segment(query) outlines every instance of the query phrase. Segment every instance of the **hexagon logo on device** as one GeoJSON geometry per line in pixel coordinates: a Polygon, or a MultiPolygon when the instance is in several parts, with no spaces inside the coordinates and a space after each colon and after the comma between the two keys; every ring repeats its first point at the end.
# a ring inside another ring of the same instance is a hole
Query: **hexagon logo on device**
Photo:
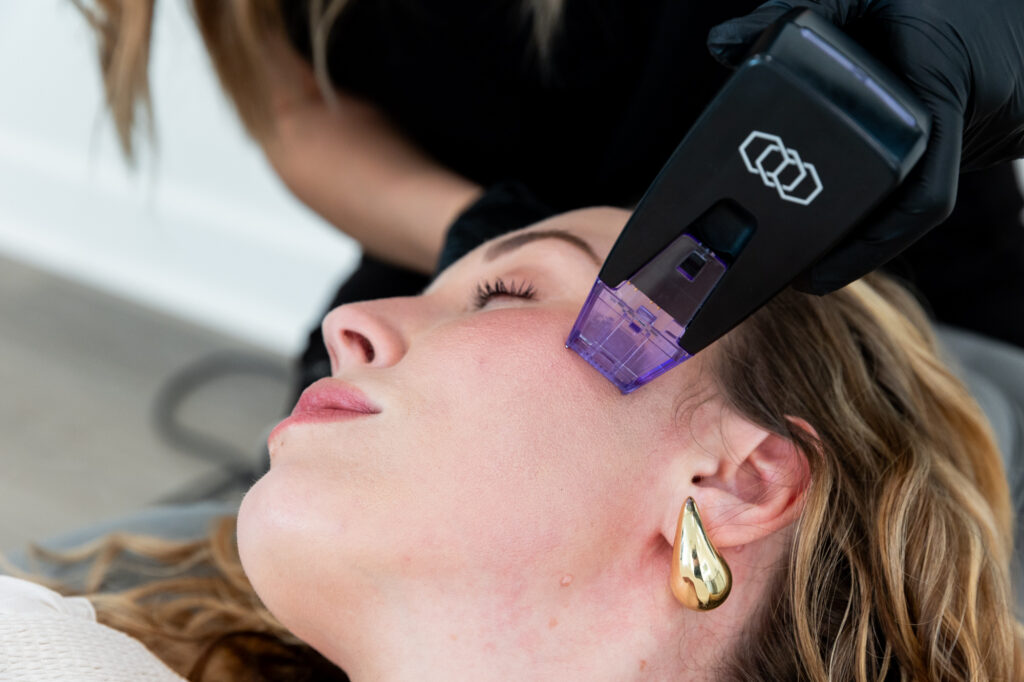
{"type": "Polygon", "coordinates": [[[761,177],[763,183],[768,187],[775,188],[781,199],[805,206],[809,204],[819,195],[823,188],[814,165],[803,161],[797,151],[786,147],[779,136],[753,130],[739,147],[739,152],[748,171],[761,177]]]}

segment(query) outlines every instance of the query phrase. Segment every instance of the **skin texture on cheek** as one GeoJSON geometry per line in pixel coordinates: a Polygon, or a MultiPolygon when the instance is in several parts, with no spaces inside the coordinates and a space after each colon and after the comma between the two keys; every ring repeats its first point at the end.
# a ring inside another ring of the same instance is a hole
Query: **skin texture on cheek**
{"type": "Polygon", "coordinates": [[[436,496],[445,496],[438,506],[463,521],[459,524],[467,546],[486,546],[497,526],[518,552],[544,552],[563,539],[551,519],[562,514],[558,500],[573,499],[583,491],[569,488],[580,483],[580,459],[576,454],[589,426],[584,403],[572,400],[581,380],[579,360],[559,346],[568,316],[564,313],[522,309],[489,312],[436,341],[441,350],[417,358],[411,350],[412,367],[424,368],[424,378],[448,370],[452,378],[449,390],[437,391],[433,406],[444,418],[436,427],[418,430],[415,437],[430,454],[440,475],[421,478],[436,496]]]}

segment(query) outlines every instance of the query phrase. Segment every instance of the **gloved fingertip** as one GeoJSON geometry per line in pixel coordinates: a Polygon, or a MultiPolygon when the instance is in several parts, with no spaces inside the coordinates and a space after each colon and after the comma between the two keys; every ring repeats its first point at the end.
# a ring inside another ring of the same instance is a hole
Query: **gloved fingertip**
{"type": "Polygon", "coordinates": [[[751,31],[747,30],[743,30],[744,18],[740,18],[727,21],[717,25],[710,29],[707,40],[709,47],[716,46],[731,46],[739,44],[744,44],[749,40],[751,31]]]}
{"type": "Polygon", "coordinates": [[[742,57],[751,43],[760,33],[760,28],[744,30],[743,21],[739,19],[726,22],[713,27],[708,34],[707,45],[710,52],[718,60],[724,62],[731,62],[742,57]]]}
{"type": "Polygon", "coordinates": [[[746,53],[746,46],[709,46],[709,51],[715,60],[724,66],[732,68],[739,65],[746,53]]]}
{"type": "Polygon", "coordinates": [[[728,20],[711,28],[706,41],[708,49],[716,60],[728,66],[735,66],[746,57],[752,44],[758,39],[764,30],[789,9],[789,4],[768,2],[750,14],[728,20]]]}

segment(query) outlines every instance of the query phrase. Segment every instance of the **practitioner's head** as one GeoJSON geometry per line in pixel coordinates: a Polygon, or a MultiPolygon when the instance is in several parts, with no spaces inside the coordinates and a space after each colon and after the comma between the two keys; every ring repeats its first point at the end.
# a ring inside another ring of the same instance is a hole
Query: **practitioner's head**
{"type": "MultiPolygon", "coordinates": [[[[466,671],[487,661],[473,679],[554,676],[561,666],[579,679],[624,679],[635,673],[675,678],[745,665],[830,660],[825,650],[838,643],[833,659],[843,679],[880,637],[903,659],[912,660],[928,647],[900,628],[932,621],[939,642],[952,633],[941,614],[949,607],[961,614],[1005,595],[1006,488],[991,439],[962,389],[935,361],[927,332],[906,317],[910,300],[890,285],[859,283],[824,299],[788,292],[712,347],[632,395],[624,396],[563,343],[627,213],[592,208],[559,216],[476,249],[443,273],[422,296],[343,305],[323,322],[334,376],[317,384],[306,401],[361,401],[373,414],[292,420],[276,430],[269,439],[273,466],[243,502],[238,536],[245,569],[263,600],[290,629],[354,675],[394,677],[427,667],[442,676],[448,663],[466,671]],[[672,538],[680,506],[695,497],[712,540],[733,569],[734,592],[720,609],[702,614],[682,609],[668,588],[672,538]],[[948,585],[975,569],[989,579],[979,593],[962,594],[948,585]],[[958,542],[971,549],[941,569],[928,558],[948,555],[958,542]],[[769,639],[788,652],[761,656],[769,639]]],[[[967,647],[988,645],[980,628],[966,637],[967,647]]]]}

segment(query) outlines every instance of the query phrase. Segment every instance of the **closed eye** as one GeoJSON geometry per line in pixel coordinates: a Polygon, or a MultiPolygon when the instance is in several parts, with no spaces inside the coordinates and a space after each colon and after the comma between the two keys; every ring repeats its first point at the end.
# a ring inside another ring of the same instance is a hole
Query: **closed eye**
{"type": "Polygon", "coordinates": [[[516,282],[515,280],[507,282],[499,277],[493,280],[483,281],[477,284],[474,303],[474,309],[478,310],[483,308],[494,298],[503,296],[530,300],[536,298],[536,290],[532,283],[525,281],[516,282]]]}

